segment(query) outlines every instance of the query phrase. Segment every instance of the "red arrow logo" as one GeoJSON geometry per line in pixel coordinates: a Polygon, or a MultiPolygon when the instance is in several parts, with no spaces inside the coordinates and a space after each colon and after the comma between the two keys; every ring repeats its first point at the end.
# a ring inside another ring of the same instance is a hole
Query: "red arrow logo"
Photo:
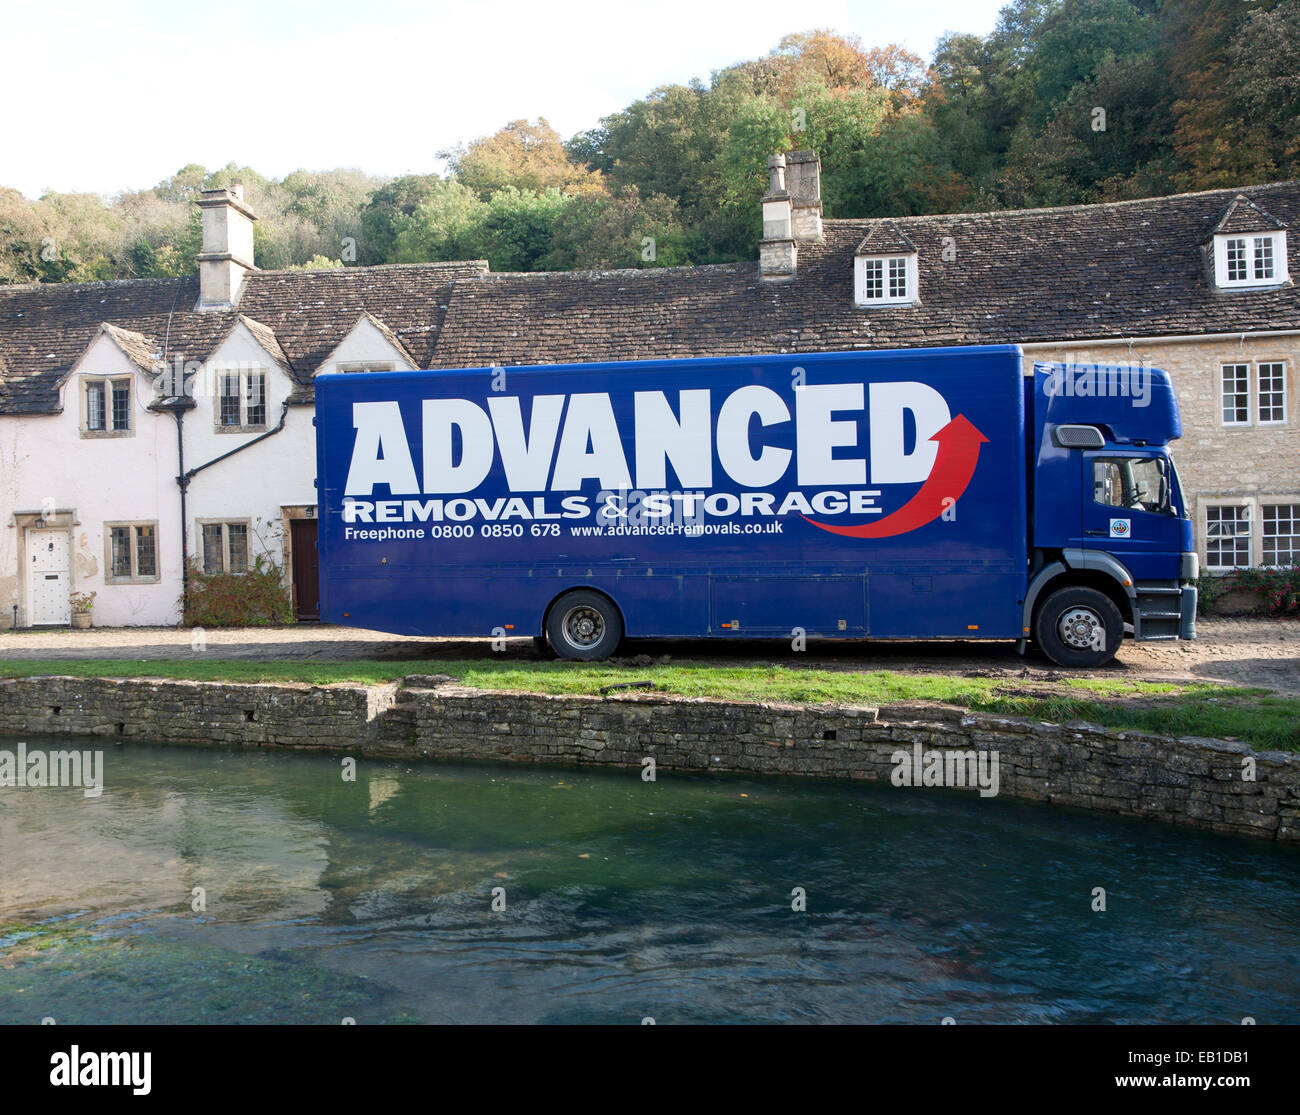
{"type": "Polygon", "coordinates": [[[964,493],[974,473],[980,453],[980,444],[989,441],[964,415],[959,414],[929,439],[940,443],[935,463],[923,485],[909,501],[896,511],[875,522],[852,526],[833,526],[802,516],[809,522],[821,529],[841,535],[860,538],[886,538],[909,532],[931,522],[942,514],[950,500],[955,501],[964,493]]]}

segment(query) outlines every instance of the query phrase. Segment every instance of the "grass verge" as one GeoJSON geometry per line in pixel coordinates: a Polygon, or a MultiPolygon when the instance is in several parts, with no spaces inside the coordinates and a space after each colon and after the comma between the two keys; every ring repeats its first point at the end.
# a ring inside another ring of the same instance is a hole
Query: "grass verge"
{"type": "Polygon", "coordinates": [[[1279,696],[1265,689],[1072,677],[1028,682],[1010,679],[821,669],[763,663],[749,665],[581,663],[546,661],[445,660],[265,661],[204,658],[143,660],[91,659],[0,660],[0,678],[55,675],[91,677],[153,677],[215,681],[379,684],[417,673],[448,674],[467,687],[551,694],[596,694],[604,686],[637,681],[653,682],[656,693],[737,700],[883,705],[914,701],[938,702],[978,711],[1031,717],[1055,723],[1081,719],[1111,727],[1165,734],[1235,738],[1262,748],[1300,750],[1300,699],[1279,696]]]}

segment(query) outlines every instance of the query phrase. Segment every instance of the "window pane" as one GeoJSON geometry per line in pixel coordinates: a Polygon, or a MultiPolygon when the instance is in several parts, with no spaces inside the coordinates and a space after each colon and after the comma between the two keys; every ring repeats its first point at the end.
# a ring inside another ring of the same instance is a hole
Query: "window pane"
{"type": "Polygon", "coordinates": [[[1281,422],[1285,420],[1285,365],[1280,362],[1259,364],[1259,422],[1281,422]]]}
{"type": "Polygon", "coordinates": [[[240,376],[236,373],[221,375],[220,404],[220,424],[224,426],[237,426],[241,424],[240,407],[240,376]]]}
{"type": "Polygon", "coordinates": [[[864,294],[866,299],[879,299],[883,297],[884,284],[883,273],[884,268],[883,261],[878,259],[865,261],[865,279],[864,294]]]}
{"type": "Polygon", "coordinates": [[[1167,481],[1164,461],[1145,457],[1119,460],[1094,460],[1094,500],[1107,506],[1160,513],[1171,513],[1170,498],[1171,487],[1167,481]]]}
{"type": "Polygon", "coordinates": [[[1250,527],[1249,508],[1243,505],[1233,506],[1211,506],[1206,509],[1206,538],[1207,566],[1214,568],[1234,568],[1250,566],[1250,527]]]}
{"type": "Polygon", "coordinates": [[[1254,239],[1254,278],[1259,279],[1270,279],[1274,277],[1273,249],[1273,237],[1259,237],[1254,239]]]}
{"type": "Polygon", "coordinates": [[[1222,365],[1222,421],[1226,424],[1247,423],[1249,419],[1249,365],[1245,364],[1222,365]]]}
{"type": "Polygon", "coordinates": [[[87,384],[87,428],[91,430],[105,430],[105,389],[102,383],[87,384]]]}
{"type": "Polygon", "coordinates": [[[1094,461],[1094,500],[1100,504],[1117,507],[1123,506],[1123,488],[1117,463],[1112,461],[1094,461]]]}
{"type": "Polygon", "coordinates": [[[130,578],[132,575],[130,545],[130,528],[126,527],[110,527],[111,559],[112,569],[110,574],[115,578],[130,578]]]}
{"type": "Polygon", "coordinates": [[[1300,504],[1266,506],[1262,507],[1262,531],[1263,561],[1265,565],[1286,566],[1300,564],[1300,504]]]}
{"type": "Polygon", "coordinates": [[[264,425],[266,420],[265,399],[265,373],[253,373],[248,376],[247,387],[247,407],[246,424],[251,426],[264,425]]]}
{"type": "Polygon", "coordinates": [[[206,574],[216,574],[223,572],[222,547],[222,529],[221,524],[203,524],[202,533],[203,569],[206,574]]]}
{"type": "Polygon", "coordinates": [[[895,258],[889,260],[889,298],[907,298],[906,262],[905,258],[895,258]]]}
{"type": "Polygon", "coordinates": [[[136,575],[141,578],[157,576],[155,529],[152,525],[142,525],[136,527],[136,554],[137,568],[136,575]]]}
{"type": "Polygon", "coordinates": [[[115,381],[110,384],[112,400],[112,428],[116,430],[126,430],[130,428],[130,381],[115,381]]]}
{"type": "Polygon", "coordinates": [[[1232,239],[1227,241],[1228,281],[1243,281],[1248,278],[1246,258],[1246,241],[1242,239],[1232,239]]]}
{"type": "Polygon", "coordinates": [[[228,535],[229,559],[229,573],[243,573],[247,571],[248,565],[247,525],[239,523],[226,524],[228,535]]]}

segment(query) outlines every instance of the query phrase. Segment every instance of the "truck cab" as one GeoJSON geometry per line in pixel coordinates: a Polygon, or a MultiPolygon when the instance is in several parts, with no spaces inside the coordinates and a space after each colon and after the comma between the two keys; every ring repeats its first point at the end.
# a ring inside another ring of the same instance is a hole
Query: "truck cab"
{"type": "Polygon", "coordinates": [[[1169,446],[1183,431],[1169,373],[1140,366],[1038,364],[1026,382],[1026,415],[1033,432],[1030,468],[1030,578],[1024,609],[1024,634],[1060,665],[1098,665],[1113,657],[1126,630],[1138,641],[1195,638],[1197,556],[1193,547],[1192,525],[1169,446]]]}

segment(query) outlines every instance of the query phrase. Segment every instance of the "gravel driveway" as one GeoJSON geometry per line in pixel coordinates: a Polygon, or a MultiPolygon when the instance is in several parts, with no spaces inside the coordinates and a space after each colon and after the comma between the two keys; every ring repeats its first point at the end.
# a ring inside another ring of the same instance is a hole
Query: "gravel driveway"
{"type": "MultiPolygon", "coordinates": [[[[644,665],[641,655],[722,663],[784,661],[842,669],[882,669],[920,673],[975,673],[985,676],[1050,676],[1056,669],[1032,649],[1022,660],[1011,643],[811,642],[806,653],[794,653],[781,641],[659,641],[627,642],[622,655],[644,665]]],[[[1234,619],[1200,620],[1198,640],[1187,642],[1126,644],[1113,664],[1091,673],[1144,680],[1205,681],[1257,685],[1300,696],[1300,620],[1234,619]]],[[[488,640],[436,639],[397,636],[342,627],[305,624],[272,628],[208,629],[204,654],[219,658],[257,659],[384,660],[494,658],[488,640]]],[[[0,632],[0,674],[5,660],[41,658],[183,658],[193,655],[190,629],[135,627],[79,631],[65,629],[0,632]]],[[[530,658],[533,653],[531,639],[511,639],[503,655],[507,658],[530,658]]]]}

